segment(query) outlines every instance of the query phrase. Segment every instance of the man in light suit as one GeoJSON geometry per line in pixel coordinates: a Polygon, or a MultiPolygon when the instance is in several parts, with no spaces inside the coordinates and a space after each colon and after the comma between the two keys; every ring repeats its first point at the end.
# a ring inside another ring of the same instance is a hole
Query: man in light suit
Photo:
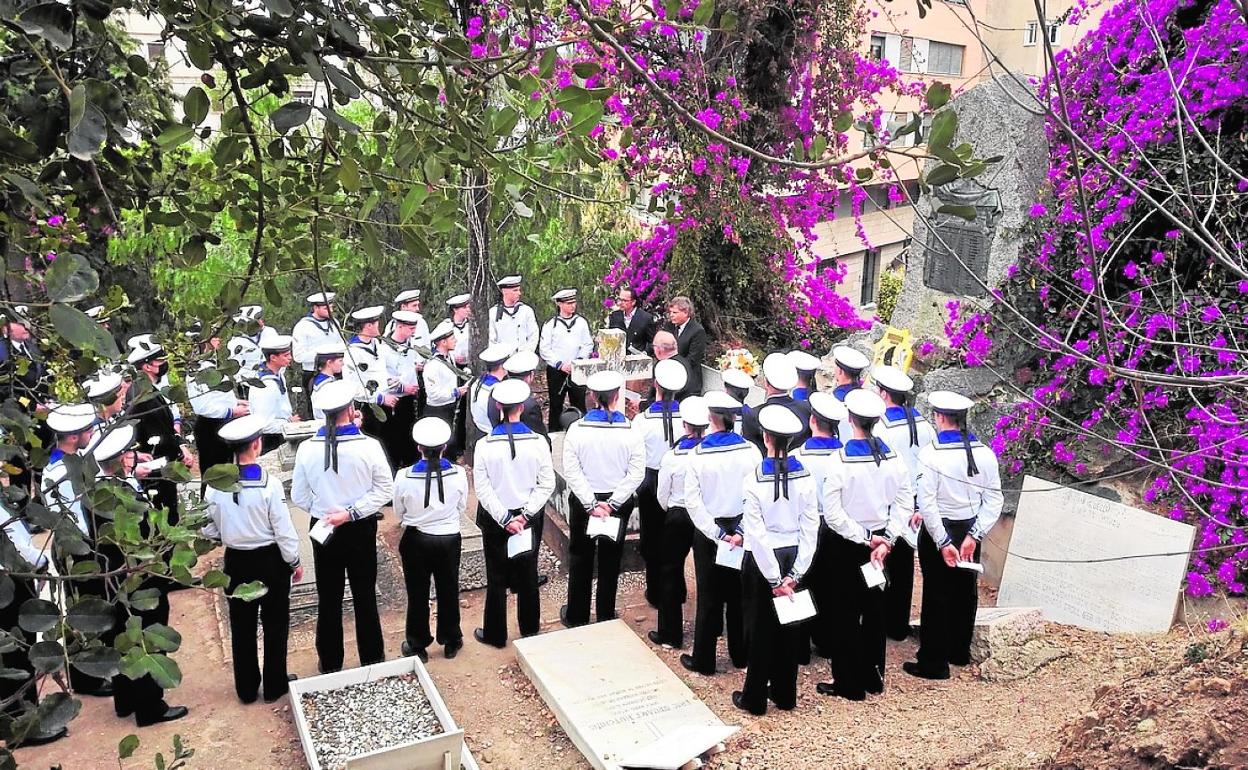
{"type": "Polygon", "coordinates": [[[620,287],[617,293],[616,301],[617,309],[610,314],[608,321],[608,328],[626,330],[627,347],[653,356],[653,340],[656,330],[656,323],[652,314],[638,307],[634,291],[628,287],[620,287]]]}

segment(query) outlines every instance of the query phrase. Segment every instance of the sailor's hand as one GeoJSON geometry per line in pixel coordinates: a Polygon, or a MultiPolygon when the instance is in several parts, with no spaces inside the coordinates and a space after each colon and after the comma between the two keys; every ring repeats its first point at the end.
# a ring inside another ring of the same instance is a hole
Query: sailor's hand
{"type": "Polygon", "coordinates": [[[505,527],[507,532],[512,535],[517,534],[523,530],[526,525],[526,519],[522,516],[515,516],[505,527]]]}
{"type": "Polygon", "coordinates": [[[350,513],[342,509],[334,509],[322,517],[325,522],[331,526],[336,527],[350,521],[350,513]]]}
{"type": "Polygon", "coordinates": [[[231,410],[232,417],[236,418],[248,415],[250,412],[249,404],[246,400],[241,400],[236,402],[235,406],[231,410]]]}
{"type": "Polygon", "coordinates": [[[941,554],[946,565],[951,568],[956,567],[959,556],[958,550],[951,544],[941,549],[941,554]]]}
{"type": "Polygon", "coordinates": [[[960,553],[960,557],[962,561],[970,562],[974,561],[976,548],[978,543],[974,538],[968,535],[961,544],[960,553]]]}

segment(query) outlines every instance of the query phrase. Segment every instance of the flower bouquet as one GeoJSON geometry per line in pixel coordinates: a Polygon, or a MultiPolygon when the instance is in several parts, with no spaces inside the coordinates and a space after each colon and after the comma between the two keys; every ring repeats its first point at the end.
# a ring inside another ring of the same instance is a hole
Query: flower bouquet
{"type": "Polygon", "coordinates": [[[741,370],[752,378],[757,377],[761,370],[759,363],[755,357],[747,348],[731,348],[722,353],[716,360],[717,366],[720,370],[731,369],[741,370]]]}

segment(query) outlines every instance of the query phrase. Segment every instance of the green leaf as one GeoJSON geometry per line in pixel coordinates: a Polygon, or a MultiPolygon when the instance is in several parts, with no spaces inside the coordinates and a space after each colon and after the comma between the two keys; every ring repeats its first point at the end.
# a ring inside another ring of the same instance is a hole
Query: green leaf
{"type": "Polygon", "coordinates": [[[874,175],[874,170],[867,167],[857,168],[855,172],[855,177],[859,182],[870,180],[874,175]]]}
{"type": "Polygon", "coordinates": [[[412,217],[428,195],[428,190],[427,186],[421,183],[415,183],[406,195],[400,205],[400,221],[404,223],[410,221],[412,217]]]}
{"type": "Polygon", "coordinates": [[[379,261],[382,257],[382,247],[375,228],[371,223],[364,223],[361,228],[361,244],[366,254],[371,258],[379,261]]]}
{"type": "Polygon", "coordinates": [[[431,185],[439,182],[443,179],[445,171],[444,167],[436,156],[428,156],[424,162],[423,167],[426,180],[431,185]]]}
{"type": "Polygon", "coordinates": [[[38,732],[46,734],[55,733],[61,731],[77,716],[81,709],[81,701],[65,692],[53,692],[40,698],[37,709],[38,723],[38,732]]]}
{"type": "Polygon", "coordinates": [[[83,256],[72,253],[59,254],[45,274],[45,290],[49,299],[55,302],[76,302],[96,291],[99,286],[99,276],[83,256]]]}
{"type": "Polygon", "coordinates": [[[182,676],[180,669],[174,660],[163,654],[143,655],[140,661],[139,665],[143,672],[151,676],[159,686],[165,689],[173,689],[181,684],[182,676]]]}
{"type": "Polygon", "coordinates": [[[122,760],[130,758],[140,746],[140,740],[137,735],[129,734],[119,741],[118,748],[118,758],[122,760]]]}
{"type": "Polygon", "coordinates": [[[281,106],[269,116],[272,124],[277,132],[284,135],[292,129],[305,124],[310,118],[312,109],[311,105],[298,101],[291,101],[281,106]]]}
{"type": "Polygon", "coordinates": [[[226,588],[229,584],[229,577],[223,572],[219,570],[211,570],[202,576],[202,583],[203,587],[209,589],[226,588]]]}
{"type": "Polygon", "coordinates": [[[942,164],[928,173],[925,180],[929,185],[938,186],[945,184],[956,179],[959,175],[959,169],[954,166],[946,164],[942,164]]]}
{"type": "Polygon", "coordinates": [[[70,114],[69,131],[66,138],[67,149],[72,156],[81,160],[89,160],[99,153],[107,136],[108,118],[93,97],[95,94],[89,92],[87,83],[80,82],[74,86],[70,96],[70,114]]]}
{"type": "Polygon", "coordinates": [[[7,607],[12,603],[15,593],[15,584],[12,578],[6,574],[0,574],[0,609],[7,607]]]}
{"type": "Polygon", "coordinates": [[[47,210],[47,203],[42,191],[33,181],[25,177],[15,173],[6,173],[2,177],[11,184],[13,184],[32,205],[41,212],[47,210]]]}
{"type": "Polygon", "coordinates": [[[958,123],[957,114],[951,110],[947,109],[935,115],[932,123],[927,142],[929,146],[942,147],[947,147],[954,138],[958,123]]]}
{"type": "Polygon", "coordinates": [[[11,156],[19,161],[29,163],[39,161],[40,153],[37,146],[28,140],[18,135],[6,126],[0,125],[0,154],[11,156]]]}
{"type": "Polygon", "coordinates": [[[130,593],[128,603],[135,611],[142,612],[149,611],[155,609],[159,602],[160,592],[156,589],[143,589],[130,593]]]}
{"type": "Polygon", "coordinates": [[[154,141],[161,150],[167,152],[172,150],[190,140],[195,135],[195,128],[182,123],[173,123],[166,128],[154,141]]]}
{"type": "Polygon", "coordinates": [[[545,50],[542,55],[539,61],[539,77],[542,79],[548,79],[553,75],[558,56],[557,49],[552,47],[545,50]]]}
{"type": "Polygon", "coordinates": [[[182,638],[179,632],[167,625],[158,623],[143,628],[143,637],[148,647],[157,649],[162,652],[176,652],[181,646],[182,638]]]}
{"type": "Polygon", "coordinates": [[[210,99],[204,90],[197,85],[189,89],[184,99],[184,114],[191,124],[196,126],[202,123],[207,116],[210,106],[210,99]]]}
{"type": "Polygon", "coordinates": [[[0,668],[0,680],[13,681],[25,681],[33,676],[31,673],[23,669],[7,668],[0,668]]]}
{"type": "Polygon", "coordinates": [[[354,158],[350,156],[344,156],[338,174],[338,180],[346,191],[354,193],[360,190],[362,182],[359,167],[354,158]]]}
{"type": "Polygon", "coordinates": [[[18,623],[23,630],[33,633],[39,633],[49,630],[60,621],[60,612],[56,605],[43,599],[33,598],[24,601],[19,610],[18,623]]]}
{"type": "Polygon", "coordinates": [[[597,125],[601,122],[604,114],[604,105],[600,102],[591,102],[580,107],[573,111],[570,120],[568,131],[571,135],[586,135],[597,125]]]}
{"type": "Polygon", "coordinates": [[[514,210],[517,215],[523,218],[531,218],[534,213],[532,209],[521,200],[515,200],[512,205],[514,210]]]}
{"type": "Polygon", "coordinates": [[[359,126],[332,109],[325,106],[318,106],[317,108],[328,121],[350,134],[358,134],[360,130],[359,126]]]}
{"type": "Polygon", "coordinates": [[[938,213],[953,215],[968,221],[972,221],[976,219],[977,215],[977,211],[974,206],[966,205],[944,204],[937,209],[938,213]]]}
{"type": "Polygon", "coordinates": [[[68,305],[56,303],[49,308],[49,318],[56,332],[72,345],[80,349],[92,351],[102,356],[115,359],[120,355],[112,336],[98,324],[84,313],[68,305]]]}
{"type": "Polygon", "coordinates": [[[714,0],[701,0],[693,13],[692,20],[695,25],[705,27],[711,19],[714,13],[714,0]]]}
{"type": "Polygon", "coordinates": [[[852,111],[847,110],[838,114],[833,123],[833,127],[835,131],[842,133],[851,129],[854,123],[854,116],[852,111]]]}
{"type": "Polygon", "coordinates": [[[350,99],[354,99],[360,97],[361,91],[357,84],[352,80],[348,74],[334,66],[327,63],[323,65],[325,73],[329,81],[340,91],[350,99]]]}
{"type": "Polygon", "coordinates": [[[58,2],[50,2],[37,5],[26,10],[17,17],[16,24],[26,32],[41,37],[60,50],[68,50],[73,43],[72,33],[74,22],[74,17],[69,5],[58,2]]]}
{"type": "Polygon", "coordinates": [[[238,586],[230,597],[234,599],[240,599],[244,601],[253,601],[262,597],[267,594],[268,589],[261,581],[252,581],[238,586]]]}
{"type": "Polygon", "coordinates": [[[72,628],[85,633],[102,633],[111,629],[115,622],[115,614],[113,606],[99,597],[93,596],[83,596],[66,613],[67,621],[72,628]]]}
{"type": "Polygon", "coordinates": [[[238,483],[239,479],[238,466],[232,462],[224,464],[217,464],[210,467],[203,473],[203,482],[215,489],[227,492],[233,492],[239,490],[238,483]]]}
{"type": "Polygon", "coordinates": [[[926,94],[926,105],[929,110],[938,110],[947,104],[951,98],[952,90],[949,84],[941,82],[934,82],[929,87],[926,94]]]}
{"type": "Polygon", "coordinates": [[[263,4],[269,11],[278,16],[285,17],[290,17],[294,12],[293,6],[290,0],[263,0],[263,4]]]}
{"type": "Polygon", "coordinates": [[[177,461],[168,464],[162,471],[162,478],[182,483],[190,481],[192,477],[190,470],[185,464],[177,461]]]}
{"type": "Polygon", "coordinates": [[[810,152],[810,157],[812,161],[817,161],[821,160],[825,153],[827,148],[827,141],[825,137],[821,136],[816,136],[812,141],[810,152]]]}
{"type": "Polygon", "coordinates": [[[28,653],[28,659],[38,673],[46,674],[60,670],[64,665],[65,652],[60,643],[53,641],[42,641],[31,646],[28,653]]]}
{"type": "Polygon", "coordinates": [[[71,656],[70,663],[72,667],[89,675],[99,678],[109,678],[118,673],[121,660],[121,653],[112,647],[100,646],[83,650],[71,656]]]}
{"type": "Polygon", "coordinates": [[[601,71],[601,66],[594,62],[578,62],[572,66],[573,71],[578,77],[585,78],[589,78],[597,74],[601,71]]]}
{"type": "Polygon", "coordinates": [[[736,30],[738,26],[738,15],[732,11],[725,11],[720,18],[719,26],[723,31],[730,32],[736,30]]]}

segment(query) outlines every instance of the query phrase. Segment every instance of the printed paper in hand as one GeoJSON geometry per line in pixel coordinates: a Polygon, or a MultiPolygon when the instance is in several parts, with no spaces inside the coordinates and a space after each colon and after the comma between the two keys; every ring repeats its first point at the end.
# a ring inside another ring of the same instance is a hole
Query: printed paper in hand
{"type": "Polygon", "coordinates": [[[776,596],[772,598],[780,624],[787,625],[805,620],[816,615],[816,611],[811,594],[809,590],[796,591],[792,596],[776,596]]]}
{"type": "Polygon", "coordinates": [[[868,561],[866,564],[862,565],[861,569],[868,588],[883,588],[886,582],[885,575],[882,568],[878,566],[872,561],[868,561]]]}
{"type": "Polygon", "coordinates": [[[151,472],[159,471],[168,465],[168,458],[157,458],[147,462],[137,464],[135,468],[143,468],[151,472]]]}
{"type": "Polygon", "coordinates": [[[309,535],[312,540],[320,544],[324,545],[328,538],[333,534],[334,528],[323,519],[317,519],[315,523],[309,531],[309,535]]]}
{"type": "Polygon", "coordinates": [[[956,563],[956,567],[972,571],[980,574],[984,573],[983,565],[979,563],[959,560],[956,563]]]}
{"type": "Polygon", "coordinates": [[[509,559],[530,551],[533,547],[533,530],[530,528],[525,528],[519,532],[510,536],[507,542],[507,554],[509,559]]]}
{"type": "Polygon", "coordinates": [[[744,547],[733,547],[727,542],[722,540],[718,540],[715,564],[736,570],[741,570],[745,551],[744,547]]]}
{"type": "Polygon", "coordinates": [[[612,540],[618,540],[620,522],[619,517],[613,516],[599,517],[590,515],[587,527],[587,536],[592,538],[599,536],[610,538],[612,540]]]}
{"type": "Polygon", "coordinates": [[[901,536],[910,547],[915,550],[918,551],[919,529],[906,526],[902,532],[901,536]]]}

